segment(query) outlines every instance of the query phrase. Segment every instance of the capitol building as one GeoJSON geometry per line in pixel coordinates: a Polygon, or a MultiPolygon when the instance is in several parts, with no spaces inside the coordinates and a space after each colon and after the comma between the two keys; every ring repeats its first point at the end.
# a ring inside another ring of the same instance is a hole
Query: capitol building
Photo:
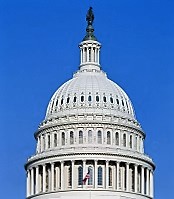
{"type": "Polygon", "coordinates": [[[70,80],[61,85],[51,98],[48,105],[45,118],[40,124],[34,135],[36,140],[36,153],[27,159],[25,166],[27,175],[26,184],[26,198],[29,199],[125,199],[153,199],[154,192],[153,189],[153,178],[155,167],[153,160],[145,154],[144,147],[145,133],[136,118],[133,106],[127,94],[115,83],[108,78],[106,73],[101,69],[100,60],[100,53],[101,45],[95,36],[93,27],[94,15],[91,7],[87,13],[86,19],[87,23],[86,34],[79,46],[80,52],[80,67],[70,80]]]}

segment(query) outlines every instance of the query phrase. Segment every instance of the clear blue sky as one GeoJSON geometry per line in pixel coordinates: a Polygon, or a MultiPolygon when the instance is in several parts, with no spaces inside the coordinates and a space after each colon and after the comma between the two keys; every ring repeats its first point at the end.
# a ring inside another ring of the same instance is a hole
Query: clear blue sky
{"type": "Polygon", "coordinates": [[[44,117],[47,105],[53,93],[64,81],[68,80],[77,69],[79,65],[79,52],[78,45],[84,36],[86,25],[85,17],[89,6],[92,6],[95,14],[95,22],[94,24],[96,36],[102,44],[101,63],[103,70],[107,72],[109,78],[118,83],[129,95],[134,105],[137,117],[147,135],[146,140],[146,153],[153,157],[156,164],[155,179],[155,199],[172,199],[174,186],[174,127],[173,123],[174,117],[174,82],[173,78],[174,70],[174,0],[94,0],[96,1],[79,0],[0,0],[0,118],[0,182],[1,198],[10,199],[21,199],[25,198],[25,177],[24,164],[28,156],[32,155],[35,150],[35,141],[33,135],[37,127],[44,117]]]}

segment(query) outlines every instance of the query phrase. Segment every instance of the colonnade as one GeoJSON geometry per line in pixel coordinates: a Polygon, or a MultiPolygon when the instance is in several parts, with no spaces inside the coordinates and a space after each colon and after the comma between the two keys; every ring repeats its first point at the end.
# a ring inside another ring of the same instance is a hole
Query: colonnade
{"type": "Polygon", "coordinates": [[[137,193],[153,197],[153,170],[142,165],[133,164],[133,163],[104,160],[73,160],[69,161],[62,161],[50,163],[39,165],[32,167],[27,170],[27,197],[31,195],[47,192],[52,192],[56,191],[86,189],[106,189],[118,191],[123,191],[137,193]],[[89,173],[89,166],[92,172],[90,173],[91,183],[84,184],[78,181],[84,179],[87,173],[89,173]],[[82,167],[82,178],[80,178],[79,167],[82,167]],[[99,171],[99,167],[102,169],[99,171]]]}
{"type": "Polygon", "coordinates": [[[84,45],[82,49],[82,46],[80,51],[81,55],[81,64],[88,62],[94,62],[92,63],[96,62],[94,63],[99,64],[99,55],[100,47],[92,46],[88,46],[84,47],[84,45]]]}
{"type": "Polygon", "coordinates": [[[37,141],[37,153],[39,153],[47,150],[52,148],[65,146],[76,145],[83,144],[95,144],[95,145],[99,144],[100,146],[104,144],[117,147],[130,149],[133,150],[143,153],[144,151],[143,141],[143,137],[134,133],[132,133],[124,131],[122,132],[118,131],[114,131],[110,129],[106,129],[103,133],[102,129],[98,129],[94,130],[92,129],[80,130],[76,129],[78,130],[59,131],[55,131],[51,133],[46,133],[38,135],[37,141]]]}

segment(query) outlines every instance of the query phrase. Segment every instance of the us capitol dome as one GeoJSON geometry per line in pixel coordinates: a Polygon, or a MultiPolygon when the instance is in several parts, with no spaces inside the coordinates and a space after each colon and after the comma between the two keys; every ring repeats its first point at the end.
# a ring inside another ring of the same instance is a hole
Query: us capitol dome
{"type": "Polygon", "coordinates": [[[86,35],[83,40],[79,45],[80,51],[80,64],[79,69],[73,76],[73,78],[63,84],[53,95],[48,105],[45,118],[39,126],[34,135],[37,142],[36,153],[27,160],[25,167],[27,174],[27,199],[82,199],[120,199],[153,199],[153,175],[155,166],[151,158],[144,153],[144,144],[145,134],[142,129],[136,118],[132,104],[127,94],[115,83],[108,78],[105,72],[101,71],[100,60],[100,53],[101,45],[97,40],[94,34],[93,22],[94,16],[92,8],[89,8],[86,18],[87,22],[86,35]]]}

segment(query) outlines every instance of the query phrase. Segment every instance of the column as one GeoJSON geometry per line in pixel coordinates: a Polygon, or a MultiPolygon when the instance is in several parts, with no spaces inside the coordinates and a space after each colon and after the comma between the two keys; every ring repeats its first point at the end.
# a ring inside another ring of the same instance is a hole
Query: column
{"type": "Polygon", "coordinates": [[[45,150],[49,149],[48,148],[48,134],[45,134],[45,150]]]}
{"type": "Polygon", "coordinates": [[[97,52],[96,54],[97,51],[95,47],[94,52],[94,62],[97,62],[97,52]]]}
{"type": "Polygon", "coordinates": [[[51,138],[51,148],[54,148],[54,135],[55,133],[54,132],[50,134],[51,138]]]}
{"type": "Polygon", "coordinates": [[[119,190],[119,168],[120,164],[121,163],[117,162],[117,167],[116,165],[117,169],[116,175],[118,176],[116,176],[117,184],[117,190],[119,190]]]}
{"type": "Polygon", "coordinates": [[[99,55],[100,49],[98,49],[97,52],[97,57],[98,55],[97,61],[98,59],[98,65],[100,60],[99,59],[99,55]]]}
{"type": "Polygon", "coordinates": [[[36,194],[38,194],[40,189],[39,178],[39,166],[37,166],[36,169],[36,194]]]}
{"type": "Polygon", "coordinates": [[[43,135],[41,135],[40,138],[40,146],[41,144],[40,148],[40,152],[43,152],[43,135]]]}
{"type": "Polygon", "coordinates": [[[83,52],[82,54],[83,49],[81,47],[80,50],[80,64],[82,64],[83,52]]]}
{"type": "Polygon", "coordinates": [[[137,194],[137,165],[135,163],[134,167],[135,171],[134,174],[135,174],[134,178],[135,182],[134,180],[135,191],[137,194]]]}
{"type": "Polygon", "coordinates": [[[129,184],[130,180],[129,169],[129,163],[126,163],[126,191],[129,192],[130,190],[129,186],[130,182],[129,184]]]}
{"type": "Polygon", "coordinates": [[[147,167],[146,172],[146,195],[149,195],[149,171],[147,167]]]}
{"type": "Polygon", "coordinates": [[[83,180],[86,175],[86,160],[83,160],[83,180]]]}
{"type": "Polygon", "coordinates": [[[30,170],[27,170],[27,191],[26,189],[27,195],[26,193],[27,197],[30,196],[30,185],[31,181],[30,177],[31,179],[30,174],[30,170]]]}
{"type": "Polygon", "coordinates": [[[61,175],[60,173],[61,177],[61,190],[64,190],[64,161],[61,161],[61,175]]]}
{"type": "Polygon", "coordinates": [[[94,164],[95,174],[95,187],[94,185],[95,189],[97,189],[98,179],[98,171],[97,164],[97,160],[94,160],[94,164]]]}
{"type": "Polygon", "coordinates": [[[145,167],[141,166],[141,193],[144,194],[144,168],[145,167]]]}
{"type": "Polygon", "coordinates": [[[58,190],[59,188],[59,183],[58,179],[59,177],[59,173],[58,175],[59,169],[57,165],[55,168],[55,190],[58,190]]]}
{"type": "Polygon", "coordinates": [[[40,153],[40,137],[38,135],[37,140],[37,153],[40,153]]]}
{"type": "Polygon", "coordinates": [[[72,175],[72,180],[71,178],[72,182],[72,189],[74,189],[74,160],[71,161],[72,175]]]}
{"type": "Polygon", "coordinates": [[[89,47],[87,47],[87,62],[89,62],[89,47]]]}
{"type": "Polygon", "coordinates": [[[153,194],[154,189],[153,191],[154,188],[153,183],[153,172],[154,171],[150,170],[150,196],[153,197],[154,193],[153,194]]]}
{"type": "Polygon", "coordinates": [[[86,53],[85,48],[83,48],[83,63],[86,62],[86,55],[87,57],[86,53]]]}
{"type": "Polygon", "coordinates": [[[35,194],[34,193],[34,168],[32,168],[31,171],[31,195],[35,194]]]}
{"type": "Polygon", "coordinates": [[[47,191],[46,190],[46,165],[43,165],[43,177],[42,178],[43,182],[42,180],[43,185],[42,186],[43,188],[43,192],[47,191]]]}
{"type": "Polygon", "coordinates": [[[54,191],[54,175],[55,177],[54,172],[54,163],[51,163],[51,191],[54,191]]]}
{"type": "Polygon", "coordinates": [[[106,189],[108,189],[108,185],[109,177],[108,173],[109,169],[109,162],[110,161],[106,160],[105,170],[106,176],[105,182],[106,186],[106,189]]]}

